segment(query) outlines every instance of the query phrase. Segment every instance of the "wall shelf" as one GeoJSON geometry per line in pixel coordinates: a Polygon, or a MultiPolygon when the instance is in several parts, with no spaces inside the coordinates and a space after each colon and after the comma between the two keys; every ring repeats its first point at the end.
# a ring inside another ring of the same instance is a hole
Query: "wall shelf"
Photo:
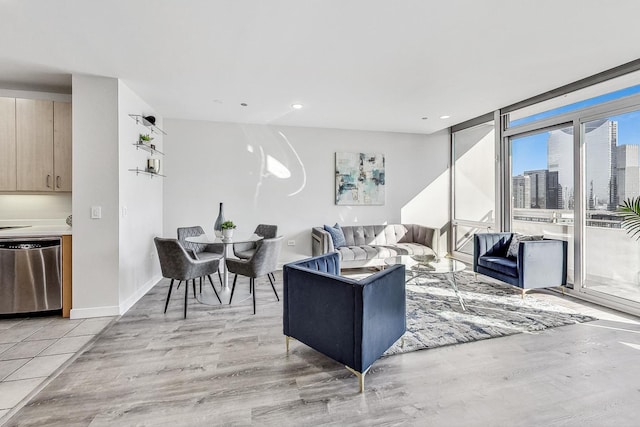
{"type": "Polygon", "coordinates": [[[135,149],[140,149],[148,152],[152,154],[158,154],[164,156],[164,153],[156,149],[151,147],[149,144],[145,143],[133,143],[133,145],[137,148],[135,149]]]}
{"type": "Polygon", "coordinates": [[[165,132],[154,124],[148,121],[143,115],[135,114],[129,114],[130,117],[136,121],[136,123],[144,125],[146,127],[150,128],[151,132],[154,133],[166,135],[166,132],[165,132]]]}
{"type": "Polygon", "coordinates": [[[129,171],[134,172],[138,175],[140,174],[147,175],[152,179],[154,177],[165,177],[167,176],[157,173],[149,172],[143,169],[137,168],[137,167],[134,169],[128,169],[129,171]]]}

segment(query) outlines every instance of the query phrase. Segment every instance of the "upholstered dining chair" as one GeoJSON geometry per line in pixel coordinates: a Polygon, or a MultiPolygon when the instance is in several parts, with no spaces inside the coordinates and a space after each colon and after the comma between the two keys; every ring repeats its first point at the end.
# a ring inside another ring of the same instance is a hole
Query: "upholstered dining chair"
{"type": "Polygon", "coordinates": [[[165,304],[164,313],[166,313],[171,294],[174,281],[178,280],[180,285],[181,281],[185,281],[184,319],[187,314],[188,287],[189,281],[193,281],[193,290],[195,298],[195,279],[200,278],[204,276],[208,277],[214,292],[220,303],[222,303],[220,298],[216,290],[210,275],[217,271],[219,267],[220,259],[216,258],[202,259],[194,259],[185,249],[177,239],[171,239],[155,237],[154,241],[158,254],[163,277],[171,279],[170,285],[165,304]]]}
{"type": "MultiPolygon", "coordinates": [[[[234,255],[241,259],[250,259],[253,255],[258,247],[261,243],[261,241],[254,242],[235,243],[233,246],[234,255]]],[[[259,224],[254,231],[255,234],[264,238],[265,239],[271,239],[276,237],[278,228],[277,225],[259,224]]],[[[275,280],[273,273],[270,273],[270,279],[275,280]]]]}
{"type": "MultiPolygon", "coordinates": [[[[257,247],[260,243],[260,241],[255,242],[239,243],[233,244],[233,250],[235,256],[241,259],[248,259],[252,257],[257,247]]],[[[266,239],[271,239],[276,237],[278,228],[277,225],[259,224],[253,233],[266,239]]]]}
{"type": "MultiPolygon", "coordinates": [[[[190,237],[196,237],[205,234],[203,228],[200,226],[192,226],[188,227],[181,227],[177,228],[177,238],[190,255],[196,259],[217,259],[219,260],[223,258],[224,244],[204,244],[189,242],[185,240],[190,237]]],[[[218,276],[221,283],[222,283],[222,278],[219,270],[218,272],[218,276]]]]}
{"type": "Polygon", "coordinates": [[[253,296],[253,314],[256,314],[255,279],[266,275],[270,282],[272,288],[278,301],[280,300],[275,287],[272,273],[276,270],[277,263],[281,248],[283,236],[261,240],[253,255],[248,259],[239,259],[227,258],[226,263],[228,271],[234,273],[234,277],[229,304],[231,304],[235,288],[238,275],[249,277],[250,281],[250,291],[253,296]]]}

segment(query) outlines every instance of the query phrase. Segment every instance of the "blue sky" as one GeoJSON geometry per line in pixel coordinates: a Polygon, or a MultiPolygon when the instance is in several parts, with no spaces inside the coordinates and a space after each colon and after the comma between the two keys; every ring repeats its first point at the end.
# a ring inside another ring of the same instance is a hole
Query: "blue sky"
{"type": "MultiPolygon", "coordinates": [[[[537,134],[515,140],[512,146],[512,160],[513,176],[518,175],[527,170],[547,169],[547,146],[548,132],[537,134]]],[[[640,85],[632,87],[548,111],[513,122],[521,124],[560,114],[569,111],[573,111],[600,103],[609,101],[633,94],[640,93],[640,85]]],[[[618,122],[618,145],[633,144],[640,144],[640,110],[622,115],[609,117],[610,120],[618,122]]]]}

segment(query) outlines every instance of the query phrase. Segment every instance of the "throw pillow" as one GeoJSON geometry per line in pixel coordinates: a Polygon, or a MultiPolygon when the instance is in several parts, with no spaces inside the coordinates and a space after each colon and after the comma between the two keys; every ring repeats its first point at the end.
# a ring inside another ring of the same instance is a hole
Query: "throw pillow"
{"type": "Polygon", "coordinates": [[[340,247],[347,246],[345,237],[343,231],[338,223],[337,223],[332,227],[328,225],[324,225],[324,229],[330,234],[333,241],[334,248],[337,249],[340,247]]]}
{"type": "Polygon", "coordinates": [[[511,240],[506,256],[510,258],[518,258],[519,243],[523,241],[529,241],[542,240],[544,236],[539,236],[523,235],[518,233],[514,233],[511,240]]]}

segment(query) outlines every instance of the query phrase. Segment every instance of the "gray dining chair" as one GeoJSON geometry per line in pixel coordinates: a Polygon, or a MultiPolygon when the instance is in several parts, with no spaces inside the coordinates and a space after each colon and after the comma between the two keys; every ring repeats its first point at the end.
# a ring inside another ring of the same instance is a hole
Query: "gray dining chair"
{"type": "Polygon", "coordinates": [[[267,276],[270,282],[271,286],[278,301],[279,297],[275,287],[272,273],[276,270],[278,260],[282,244],[283,236],[261,240],[261,244],[257,248],[251,258],[247,259],[239,259],[227,258],[226,263],[228,271],[235,274],[229,302],[231,304],[235,288],[238,275],[249,277],[250,281],[250,292],[253,297],[253,314],[256,314],[255,279],[259,277],[267,276]]]}
{"type": "MultiPolygon", "coordinates": [[[[237,258],[244,259],[250,259],[256,251],[257,247],[261,244],[261,240],[255,242],[237,243],[233,245],[234,254],[237,258]]],[[[253,233],[266,239],[271,239],[277,237],[278,225],[260,224],[259,224],[253,233]]],[[[270,273],[271,279],[276,280],[272,273],[270,273]]]]}
{"type": "MultiPolygon", "coordinates": [[[[200,226],[191,226],[189,227],[181,227],[177,228],[177,235],[178,239],[182,245],[193,258],[198,259],[217,259],[219,260],[223,258],[224,246],[223,244],[204,244],[189,242],[186,239],[190,237],[196,237],[205,234],[203,228],[200,226]]],[[[218,277],[222,285],[222,279],[220,271],[218,271],[218,277]]]]}
{"type": "Polygon", "coordinates": [[[195,298],[195,279],[207,276],[216,296],[220,303],[222,302],[216,290],[210,275],[219,270],[220,258],[198,259],[194,259],[185,249],[177,239],[171,239],[155,237],[154,241],[158,254],[163,277],[171,279],[170,285],[165,304],[164,313],[166,313],[171,294],[174,281],[178,279],[179,285],[185,280],[184,318],[186,318],[187,312],[188,286],[190,280],[192,280],[194,296],[195,298]]]}
{"type": "MultiPolygon", "coordinates": [[[[237,243],[233,245],[234,255],[241,259],[250,259],[256,251],[257,247],[260,243],[260,241],[255,242],[237,243]]],[[[278,228],[277,225],[259,224],[253,233],[266,239],[271,239],[276,237],[278,228]]]]}

